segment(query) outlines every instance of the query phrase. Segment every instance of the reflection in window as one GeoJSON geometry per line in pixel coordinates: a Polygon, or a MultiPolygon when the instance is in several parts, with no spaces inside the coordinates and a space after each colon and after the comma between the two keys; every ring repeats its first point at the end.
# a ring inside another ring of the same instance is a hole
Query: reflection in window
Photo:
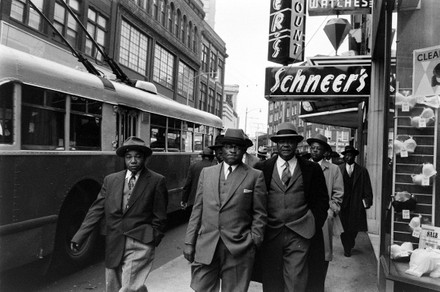
{"type": "Polygon", "coordinates": [[[13,84],[9,83],[4,85],[0,86],[0,144],[12,144],[13,138],[13,110],[12,112],[13,106],[13,84]]]}
{"type": "Polygon", "coordinates": [[[154,151],[162,152],[165,151],[165,143],[166,121],[166,117],[154,114],[151,114],[150,138],[150,148],[154,151]]]}
{"type": "Polygon", "coordinates": [[[102,103],[96,101],[84,99],[85,98],[72,97],[71,102],[70,136],[70,144],[72,150],[101,150],[101,137],[102,103]]]}
{"type": "Polygon", "coordinates": [[[181,121],[172,118],[168,118],[168,131],[167,135],[168,151],[171,152],[180,152],[181,146],[180,148],[181,142],[181,121]]]}

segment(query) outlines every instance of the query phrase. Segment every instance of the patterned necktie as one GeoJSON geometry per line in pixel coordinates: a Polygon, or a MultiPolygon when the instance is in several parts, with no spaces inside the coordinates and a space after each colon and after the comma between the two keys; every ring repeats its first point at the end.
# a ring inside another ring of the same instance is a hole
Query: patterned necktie
{"type": "Polygon", "coordinates": [[[135,173],[132,173],[132,175],[128,183],[128,187],[130,191],[134,188],[136,181],[135,173]]]}
{"type": "Polygon", "coordinates": [[[289,165],[290,164],[286,161],[284,165],[285,167],[282,173],[282,182],[287,186],[290,180],[291,176],[289,165]]]}
{"type": "Polygon", "coordinates": [[[353,165],[349,165],[349,169],[348,173],[349,177],[351,177],[353,172],[353,165]]]}

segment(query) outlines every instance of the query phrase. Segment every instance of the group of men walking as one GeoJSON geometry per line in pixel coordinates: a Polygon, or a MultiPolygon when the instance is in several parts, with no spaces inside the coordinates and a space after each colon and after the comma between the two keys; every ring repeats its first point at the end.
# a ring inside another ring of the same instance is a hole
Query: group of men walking
{"type": "MultiPolygon", "coordinates": [[[[362,167],[354,163],[354,157],[360,152],[348,145],[343,153],[347,158],[346,164],[339,167],[327,161],[323,155],[331,149],[326,137],[319,135],[306,140],[311,150],[311,159],[307,160],[296,155],[298,143],[304,139],[291,123],[282,123],[271,139],[277,146],[277,154],[269,159],[260,158],[247,154],[246,149],[253,144],[241,129],[227,129],[224,135],[217,137],[214,144],[201,152],[202,160],[191,165],[183,191],[181,206],[185,209],[193,205],[185,237],[184,257],[191,263],[191,288],[197,291],[247,291],[251,280],[260,281],[265,292],[290,291],[324,291],[324,283],[329,263],[332,259],[332,238],[334,233],[341,236],[346,257],[351,255],[357,232],[367,230],[365,209],[372,205],[372,195],[368,172],[362,167]]],[[[117,151],[117,155],[125,158],[127,170],[106,177],[100,193],[88,213],[80,229],[72,240],[72,249],[77,251],[103,216],[106,220],[106,291],[143,291],[154,255],[154,249],[162,238],[166,215],[167,192],[163,177],[145,168],[145,160],[152,152],[140,138],[130,137],[117,151]]]]}

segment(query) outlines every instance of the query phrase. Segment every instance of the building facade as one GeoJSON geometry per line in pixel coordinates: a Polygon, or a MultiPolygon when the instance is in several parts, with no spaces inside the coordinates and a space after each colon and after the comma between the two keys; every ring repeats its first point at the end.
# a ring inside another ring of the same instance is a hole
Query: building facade
{"type": "Polygon", "coordinates": [[[239,85],[227,85],[226,83],[224,91],[223,111],[223,115],[222,119],[224,124],[224,129],[231,128],[239,128],[239,118],[237,112],[237,98],[239,91],[239,85]]]}
{"type": "Polygon", "coordinates": [[[0,2],[1,13],[0,43],[80,70],[85,70],[68,48],[69,45],[92,63],[106,77],[110,79],[116,78],[100,51],[88,37],[79,23],[75,21],[69,10],[77,17],[107,56],[118,64],[129,78],[151,82],[155,85],[159,94],[176,101],[214,114],[221,117],[226,50],[225,43],[204,20],[203,2],[199,0],[176,1],[164,0],[124,0],[116,1],[94,0],[70,0],[66,1],[46,0],[34,0],[33,2],[59,33],[58,35],[47,21],[25,0],[6,0],[0,2]]]}

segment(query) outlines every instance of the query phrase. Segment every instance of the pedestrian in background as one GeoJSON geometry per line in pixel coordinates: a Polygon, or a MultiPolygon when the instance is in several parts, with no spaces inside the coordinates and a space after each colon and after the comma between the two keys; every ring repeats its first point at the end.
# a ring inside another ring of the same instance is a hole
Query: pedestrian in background
{"type": "Polygon", "coordinates": [[[347,258],[351,256],[351,252],[355,244],[356,237],[359,231],[368,231],[366,213],[366,209],[370,208],[373,202],[373,193],[369,174],[367,169],[354,162],[356,157],[360,152],[351,145],[345,147],[345,149],[342,153],[344,156],[345,163],[340,165],[339,166],[343,174],[344,188],[344,198],[341,209],[340,216],[344,231],[341,235],[341,239],[344,250],[344,254],[347,258]]]}
{"type": "Polygon", "coordinates": [[[278,132],[270,139],[277,144],[278,155],[255,166],[263,171],[268,192],[268,200],[267,204],[268,218],[263,245],[258,254],[256,268],[254,275],[254,280],[261,280],[264,292],[285,291],[293,291],[297,292],[306,291],[308,272],[308,266],[307,261],[309,252],[319,253],[324,258],[324,245],[322,240],[318,250],[309,251],[311,240],[316,233],[321,233],[318,237],[322,239],[322,227],[327,217],[327,211],[329,207],[329,202],[324,175],[319,165],[295,155],[298,143],[303,140],[303,136],[299,135],[292,123],[283,123],[278,126],[278,132]]]}
{"type": "Polygon", "coordinates": [[[222,142],[223,136],[225,135],[218,135],[215,139],[214,145],[208,146],[208,148],[213,150],[215,155],[215,159],[214,164],[219,164],[223,162],[222,147],[223,147],[222,142]]]}
{"type": "Polygon", "coordinates": [[[190,165],[184,187],[183,188],[181,203],[181,207],[184,211],[188,205],[193,205],[195,196],[197,190],[197,186],[201,170],[205,167],[212,166],[213,162],[214,154],[212,149],[205,147],[201,153],[202,160],[196,162],[190,165]]]}
{"type": "Polygon", "coordinates": [[[223,147],[223,163],[203,169],[200,175],[196,197],[191,216],[188,225],[185,240],[184,256],[191,264],[191,288],[198,292],[213,291],[219,291],[220,287],[222,292],[239,291],[244,292],[248,290],[255,256],[256,248],[261,245],[267,219],[266,210],[267,193],[263,175],[260,171],[254,169],[243,163],[242,159],[247,147],[246,137],[242,129],[227,129],[222,141],[223,147]]]}
{"type": "Polygon", "coordinates": [[[246,137],[246,151],[243,156],[242,162],[250,166],[250,167],[254,167],[256,163],[260,162],[259,161],[259,160],[256,156],[249,153],[247,151],[248,148],[253,146],[253,142],[249,139],[247,135],[245,135],[246,137]]]}
{"type": "Polygon", "coordinates": [[[261,146],[258,148],[257,157],[260,160],[258,161],[263,161],[267,160],[267,151],[268,153],[267,147],[263,146],[261,146]]]}
{"type": "MultiPolygon", "coordinates": [[[[333,229],[339,227],[336,235],[340,235],[342,231],[340,227],[342,226],[338,215],[341,209],[341,205],[343,200],[344,186],[342,174],[338,166],[333,164],[326,159],[324,154],[332,152],[331,146],[328,144],[327,139],[324,135],[319,134],[306,140],[310,147],[311,160],[319,164],[324,174],[328,193],[329,205],[327,212],[327,218],[322,229],[322,233],[324,242],[324,260],[317,258],[318,253],[312,251],[309,255],[309,276],[308,280],[307,291],[319,292],[323,292],[325,287],[325,280],[329,264],[333,257],[333,229]]],[[[317,233],[312,239],[311,250],[316,251],[315,245],[319,246],[322,239],[317,236],[321,233],[317,233]]]]}
{"type": "Polygon", "coordinates": [[[127,169],[104,177],[103,185],[95,201],[90,208],[80,228],[71,241],[71,249],[76,252],[80,251],[81,246],[93,230],[98,227],[101,219],[105,219],[105,263],[106,271],[105,275],[107,292],[122,291],[139,291],[146,289],[146,280],[151,270],[155,252],[155,247],[159,245],[162,238],[167,217],[168,194],[164,177],[150,170],[145,167],[146,160],[152,153],[151,149],[145,145],[144,141],[136,137],[129,137],[116,151],[117,156],[124,158],[127,169]]]}

